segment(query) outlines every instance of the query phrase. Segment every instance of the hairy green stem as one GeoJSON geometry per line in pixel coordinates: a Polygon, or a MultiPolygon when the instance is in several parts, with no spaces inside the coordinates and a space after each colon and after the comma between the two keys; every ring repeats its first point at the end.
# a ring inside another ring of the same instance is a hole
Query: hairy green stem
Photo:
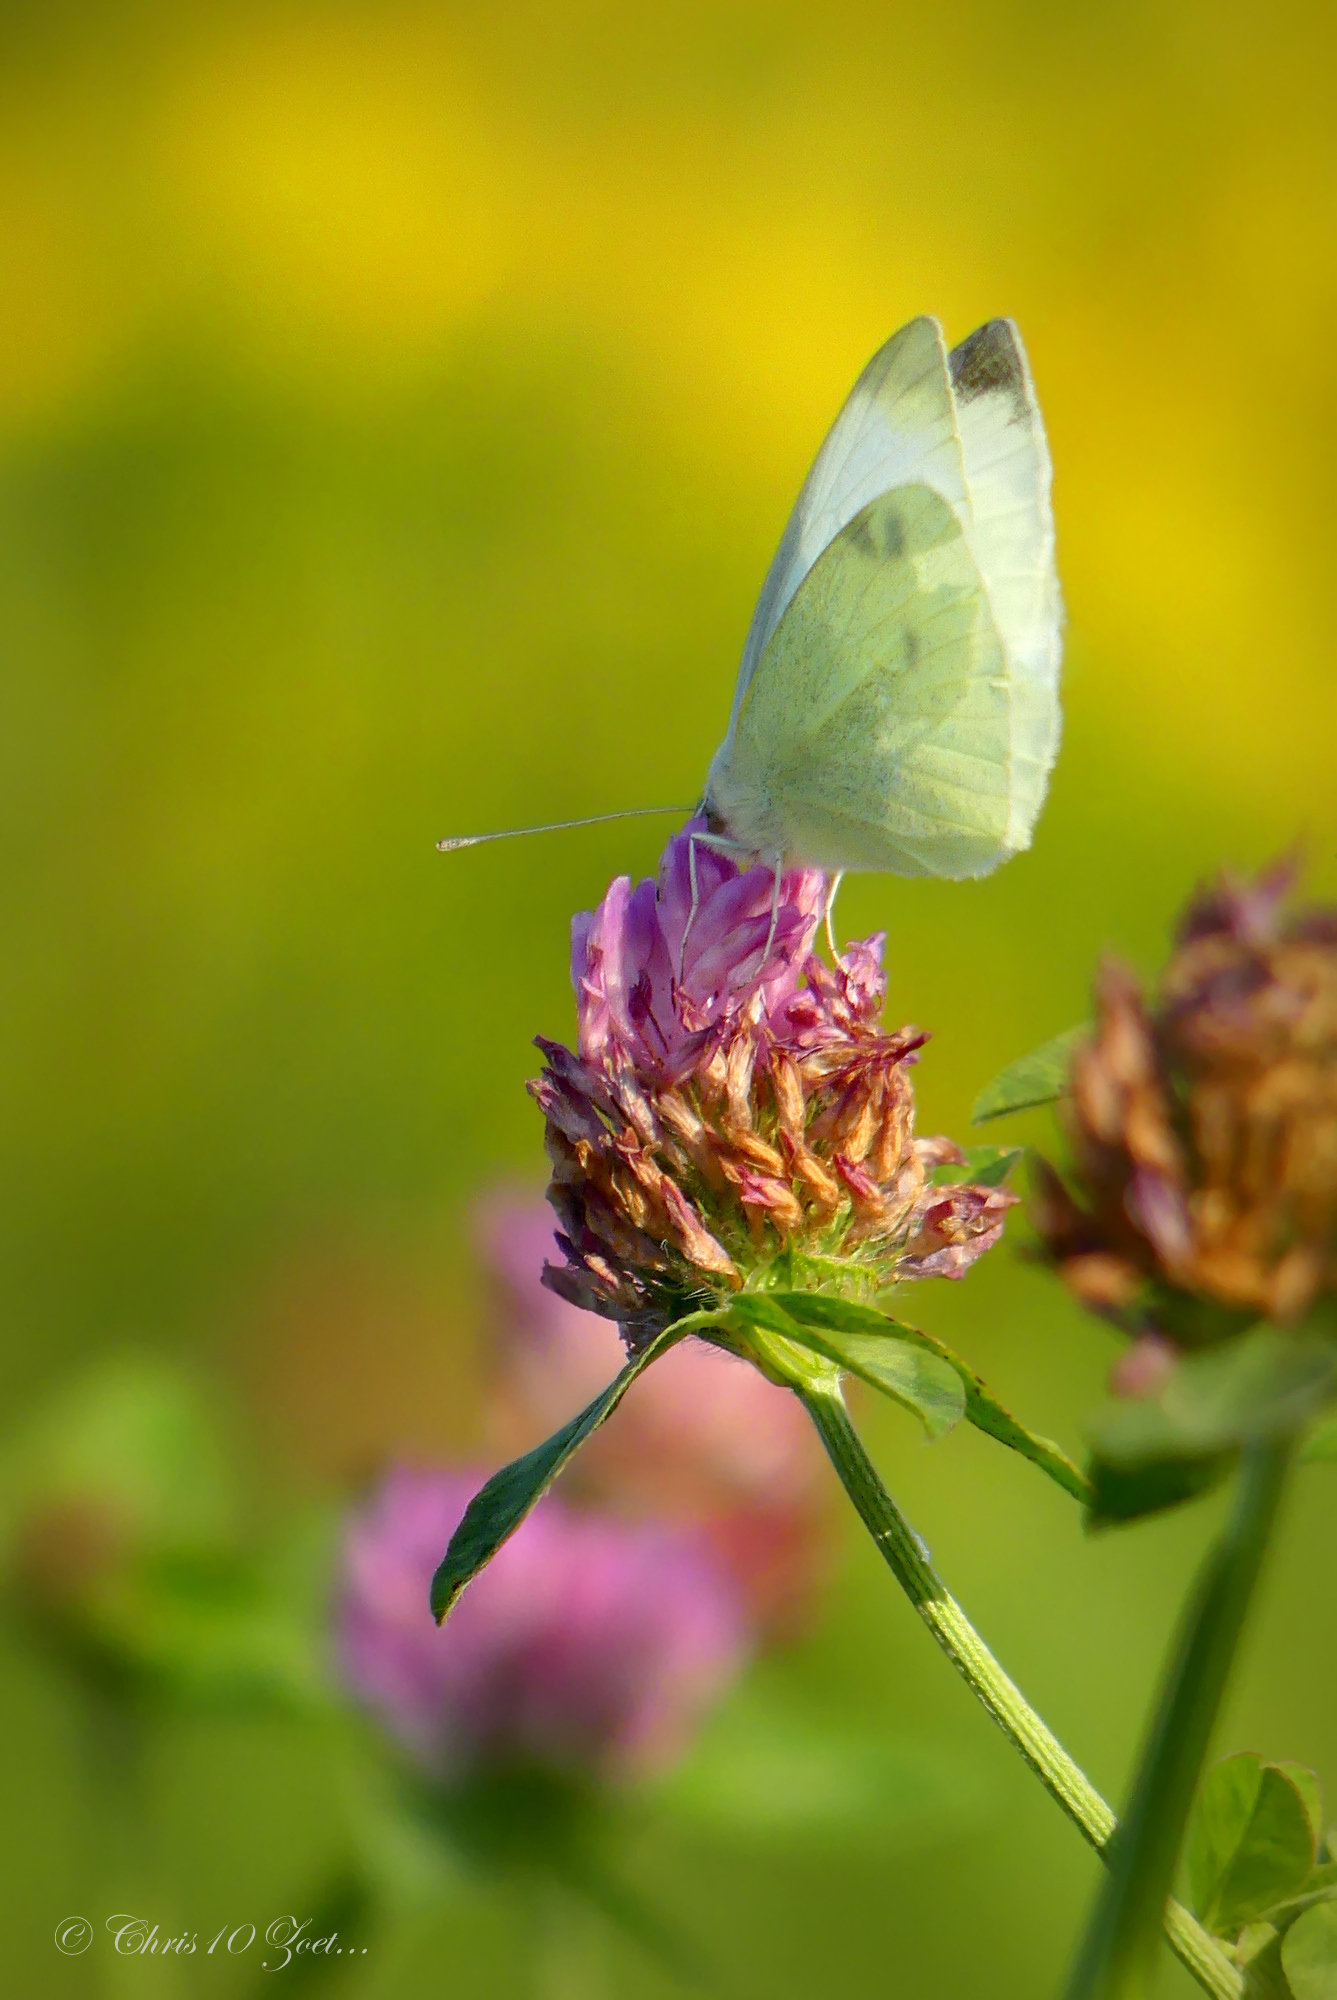
{"type": "MultiPolygon", "coordinates": [[[[798,1389],[846,1490],[890,1569],[934,1638],[983,1706],[1089,1843],[1104,1857],[1116,1829],[1116,1816],[996,1660],[934,1570],[921,1543],[883,1485],[852,1424],[838,1385],[813,1381],[798,1389]]],[[[1221,1947],[1181,1905],[1170,1901],[1164,1912],[1164,1927],[1171,1946],[1201,1987],[1218,2000],[1241,2000],[1244,1982],[1221,1947]]]]}
{"type": "Polygon", "coordinates": [[[1256,1443],[1244,1453],[1231,1514],[1199,1577],[1140,1762],[1125,1820],[1069,1986],[1069,2000],[1140,2000],[1150,1989],[1159,1944],[1159,1916],[1169,1891],[1191,1807],[1248,1608],[1272,1530],[1290,1456],[1289,1440],[1256,1443]]]}

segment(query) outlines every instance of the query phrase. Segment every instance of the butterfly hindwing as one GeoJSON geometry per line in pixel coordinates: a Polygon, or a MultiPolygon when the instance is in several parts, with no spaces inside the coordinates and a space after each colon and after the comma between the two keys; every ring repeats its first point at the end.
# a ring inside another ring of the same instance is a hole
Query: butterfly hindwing
{"type": "Polygon", "coordinates": [[[737,715],[729,774],[747,800],[776,802],[787,844],[800,853],[821,855],[825,866],[959,877],[986,873],[1007,852],[1011,712],[1003,655],[982,581],[955,510],[930,487],[909,484],[871,500],[839,533],[807,572],[768,646],[737,715]]]}

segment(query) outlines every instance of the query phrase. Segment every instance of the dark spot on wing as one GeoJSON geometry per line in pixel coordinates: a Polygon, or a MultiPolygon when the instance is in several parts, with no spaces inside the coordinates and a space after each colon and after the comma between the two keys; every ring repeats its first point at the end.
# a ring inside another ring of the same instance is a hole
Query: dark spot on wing
{"type": "Polygon", "coordinates": [[[849,541],[864,557],[874,561],[883,561],[899,558],[904,554],[906,545],[904,527],[896,506],[887,504],[889,496],[883,495],[869,503],[849,522],[846,532],[849,541]]]}
{"type": "Polygon", "coordinates": [[[849,524],[847,531],[851,543],[863,556],[875,558],[881,553],[873,532],[872,521],[873,506],[877,503],[873,503],[857,514],[849,524]]]}
{"type": "Polygon", "coordinates": [[[905,537],[903,525],[898,511],[893,506],[882,509],[880,523],[882,534],[882,544],[881,553],[884,559],[900,558],[905,552],[905,537]]]}
{"type": "Polygon", "coordinates": [[[866,505],[850,522],[846,532],[851,543],[864,557],[876,561],[895,560],[904,554],[906,545],[904,525],[891,495],[881,495],[866,505]]]}
{"type": "Polygon", "coordinates": [[[984,324],[953,350],[948,357],[953,390],[963,405],[982,395],[996,392],[1006,395],[1011,405],[1010,420],[1025,415],[1026,403],[1024,368],[1013,330],[1008,320],[998,319],[984,324]]]}

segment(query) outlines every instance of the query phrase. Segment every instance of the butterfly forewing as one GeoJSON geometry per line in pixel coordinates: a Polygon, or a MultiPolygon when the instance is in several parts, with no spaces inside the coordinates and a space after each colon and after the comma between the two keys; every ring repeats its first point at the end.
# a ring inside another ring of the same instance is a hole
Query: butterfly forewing
{"type": "Polygon", "coordinates": [[[1054,558],[1050,455],[1024,351],[1015,325],[1003,319],[988,322],[952,351],[949,362],[968,491],[967,536],[982,574],[1013,682],[1014,845],[1025,845],[1043,797],[1044,785],[1057,748],[1060,717],[1057,694],[1061,647],[1061,607],[1054,558]]]}

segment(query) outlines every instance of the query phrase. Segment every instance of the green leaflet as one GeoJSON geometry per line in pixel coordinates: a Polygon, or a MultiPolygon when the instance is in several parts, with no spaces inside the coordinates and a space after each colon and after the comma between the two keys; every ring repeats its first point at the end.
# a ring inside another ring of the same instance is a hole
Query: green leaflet
{"type": "Polygon", "coordinates": [[[1337,2000],[1337,1902],[1326,1900],[1317,1903],[1303,1912],[1285,1934],[1281,1947],[1281,1962],[1295,2000],[1337,2000]]]}
{"type": "Polygon", "coordinates": [[[1129,1465],[1159,1456],[1206,1455],[1253,1440],[1283,1435],[1299,1426],[1332,1387],[1337,1371],[1337,1353],[1329,1341],[1317,1336],[1264,1326],[1217,1349],[1180,1360],[1158,1397],[1108,1405],[1098,1421],[1095,1437],[1102,1456],[1129,1465]]]}
{"type": "Polygon", "coordinates": [[[890,1336],[937,1356],[954,1371],[964,1391],[966,1420],[1039,1467],[1069,1494],[1082,1501],[1090,1499],[1090,1488],[1080,1469],[1051,1441],[1030,1431],[1008,1412],[980,1376],[940,1341],[869,1306],[818,1294],[789,1293],[768,1295],[779,1302],[791,1318],[827,1332],[863,1333],[885,1341],[890,1336]]]}
{"type": "Polygon", "coordinates": [[[1262,1326],[1213,1350],[1183,1357],[1157,1397],[1108,1403],[1092,1426],[1094,1518],[1097,1522],[1128,1520],[1164,1508],[1204,1490],[1227,1472],[1234,1452],[1249,1441],[1282,1436],[1300,1427],[1331,1392],[1337,1377],[1337,1352],[1330,1341],[1317,1335],[1262,1326]]]}
{"type": "Polygon", "coordinates": [[[1122,1524],[1173,1508],[1210,1491],[1227,1477],[1234,1462],[1233,1453],[1223,1452],[1211,1456],[1165,1457],[1129,1465],[1111,1463],[1097,1456],[1091,1461],[1089,1523],[1093,1529],[1122,1524]]]}
{"type": "Polygon", "coordinates": [[[1077,1046],[1090,1032],[1088,1024],[1080,1024],[1061,1033],[1008,1065],[986,1085],[977,1098],[971,1112],[972,1123],[979,1124],[1000,1116],[1052,1102],[1064,1093],[1071,1055],[1077,1046]]]}
{"type": "Polygon", "coordinates": [[[701,1325],[716,1323],[714,1314],[693,1314],[669,1327],[628,1363],[610,1385],[573,1419],[533,1450],[494,1473],[470,1503],[433,1578],[430,1595],[431,1610],[439,1623],[444,1619],[461,1592],[519,1526],[573,1454],[613,1412],[637,1376],[686,1333],[701,1325]]]}
{"type": "Polygon", "coordinates": [[[1204,1923],[1217,1934],[1232,1936],[1302,1890],[1314,1867],[1318,1837],[1315,1788],[1311,1775],[1271,1763],[1248,1751],[1222,1760],[1208,1771],[1200,1787],[1187,1833],[1186,1858],[1193,1907],[1204,1923]]]}
{"type": "Polygon", "coordinates": [[[1285,1760],[1270,1760],[1296,1788],[1304,1802],[1313,1835],[1316,1852],[1321,1849],[1324,1837],[1322,1794],[1318,1777],[1312,1770],[1293,1761],[1285,1760]]]}
{"type": "Polygon", "coordinates": [[[945,1162],[933,1170],[930,1179],[936,1185],[970,1184],[996,1186],[1004,1183],[1013,1166],[1022,1158],[1023,1149],[1019,1147],[983,1146],[967,1149],[964,1163],[957,1165],[945,1162]]]}
{"type": "MultiPolygon", "coordinates": [[[[785,1347],[791,1344],[859,1378],[892,1399],[920,1420],[930,1441],[946,1434],[964,1415],[965,1397],[960,1380],[947,1362],[900,1337],[895,1325],[876,1314],[879,1323],[873,1330],[828,1325],[819,1320],[805,1319],[788,1309],[793,1300],[813,1298],[817,1295],[742,1293],[729,1307],[729,1316],[780,1340],[778,1351],[769,1341],[765,1359],[785,1373],[785,1347]]],[[[811,1376],[811,1368],[801,1361],[794,1372],[801,1379],[811,1376]]]]}

